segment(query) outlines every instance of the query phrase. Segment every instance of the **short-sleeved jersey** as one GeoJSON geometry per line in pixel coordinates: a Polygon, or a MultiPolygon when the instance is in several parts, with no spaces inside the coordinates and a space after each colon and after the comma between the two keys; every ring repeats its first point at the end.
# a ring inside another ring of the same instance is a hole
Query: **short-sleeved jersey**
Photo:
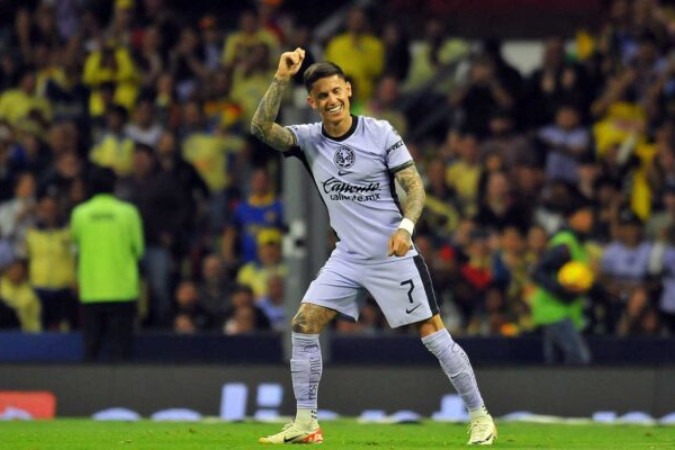
{"type": "MultiPolygon", "coordinates": [[[[394,173],[413,164],[412,158],[402,139],[388,122],[367,117],[353,116],[352,128],[341,138],[330,138],[324,131],[321,123],[294,125],[288,127],[296,136],[298,147],[289,151],[285,155],[299,157],[313,176],[317,188],[328,210],[330,223],[339,240],[335,250],[341,257],[355,261],[381,261],[387,259],[389,237],[395,231],[403,217],[395,192],[394,173]]],[[[405,257],[412,257],[418,254],[413,248],[405,257]]]]}

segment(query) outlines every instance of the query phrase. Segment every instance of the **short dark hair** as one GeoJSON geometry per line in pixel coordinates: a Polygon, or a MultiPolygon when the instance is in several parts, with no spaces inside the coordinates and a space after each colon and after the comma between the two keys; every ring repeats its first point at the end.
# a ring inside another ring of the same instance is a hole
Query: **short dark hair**
{"type": "Polygon", "coordinates": [[[343,71],[337,64],[327,61],[322,62],[318,62],[311,65],[305,70],[303,77],[305,86],[308,92],[312,89],[314,83],[320,79],[337,75],[344,80],[347,80],[343,71]]]}
{"type": "Polygon", "coordinates": [[[90,171],[88,179],[89,183],[89,188],[91,195],[104,194],[104,193],[109,194],[114,192],[116,180],[116,174],[112,169],[105,167],[95,167],[90,171]]]}

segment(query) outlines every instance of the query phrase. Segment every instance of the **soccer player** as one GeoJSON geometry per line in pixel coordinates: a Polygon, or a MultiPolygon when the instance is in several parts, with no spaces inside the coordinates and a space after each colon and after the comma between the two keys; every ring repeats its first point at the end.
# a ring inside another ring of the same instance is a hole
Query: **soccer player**
{"type": "Polygon", "coordinates": [[[277,71],[252,120],[251,131],[259,139],[288,156],[296,156],[306,164],[328,209],[331,225],[339,238],[336,248],[316,278],[310,285],[292,322],[292,345],[291,372],[297,410],[295,419],[280,432],[260,439],[261,443],[321,443],[324,435],[316,419],[318,389],[323,367],[319,343],[320,332],[339,314],[358,319],[358,301],[369,291],[393,328],[414,323],[424,344],[439,360],[442,368],[465,403],[470,415],[470,444],[491,445],[497,434],[496,427],[483,402],[467,355],[451,337],[440,318],[427,267],[411,242],[414,227],[422,212],[425,196],[423,185],[406,145],[387,121],[350,115],[351,86],[340,67],[330,62],[314,63],[304,73],[304,82],[308,92],[308,104],[320,114],[322,122],[284,127],[275,122],[284,93],[303,62],[305,51],[299,48],[281,55],[277,71]],[[394,177],[408,196],[400,206],[395,194],[394,177]]]}

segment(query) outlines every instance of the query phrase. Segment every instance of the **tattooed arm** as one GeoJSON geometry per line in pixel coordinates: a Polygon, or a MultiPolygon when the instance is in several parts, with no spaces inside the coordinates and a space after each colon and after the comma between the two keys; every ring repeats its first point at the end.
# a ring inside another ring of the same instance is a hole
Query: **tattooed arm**
{"type": "MultiPolygon", "coordinates": [[[[414,164],[411,163],[409,166],[395,173],[395,178],[401,186],[406,194],[406,199],[402,206],[404,217],[404,222],[408,220],[412,222],[410,229],[412,230],[412,224],[416,223],[420,217],[422,212],[425,200],[425,192],[422,180],[414,164]]],[[[412,246],[412,235],[407,229],[399,227],[389,238],[389,250],[388,255],[403,256],[409,251],[412,246]]]]}
{"type": "Polygon", "coordinates": [[[297,73],[304,59],[305,51],[299,48],[292,52],[286,52],[282,54],[274,80],[265,94],[253,116],[251,124],[251,133],[259,139],[277,150],[286,151],[297,144],[295,136],[291,131],[275,123],[280,107],[282,97],[293,75],[297,73]]]}
{"type": "Polygon", "coordinates": [[[399,171],[395,174],[395,178],[403,189],[407,196],[405,202],[402,206],[404,217],[408,218],[415,224],[420,217],[423,209],[426,195],[423,182],[414,164],[406,168],[399,171]]]}

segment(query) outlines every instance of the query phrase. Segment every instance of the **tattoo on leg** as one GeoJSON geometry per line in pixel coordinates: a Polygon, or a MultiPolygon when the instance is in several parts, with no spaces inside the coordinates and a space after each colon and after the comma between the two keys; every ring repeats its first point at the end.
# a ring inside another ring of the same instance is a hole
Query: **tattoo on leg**
{"type": "Polygon", "coordinates": [[[338,312],[324,307],[313,305],[303,304],[294,318],[292,322],[292,330],[297,333],[310,334],[319,334],[327,324],[335,318],[338,312]]]}

